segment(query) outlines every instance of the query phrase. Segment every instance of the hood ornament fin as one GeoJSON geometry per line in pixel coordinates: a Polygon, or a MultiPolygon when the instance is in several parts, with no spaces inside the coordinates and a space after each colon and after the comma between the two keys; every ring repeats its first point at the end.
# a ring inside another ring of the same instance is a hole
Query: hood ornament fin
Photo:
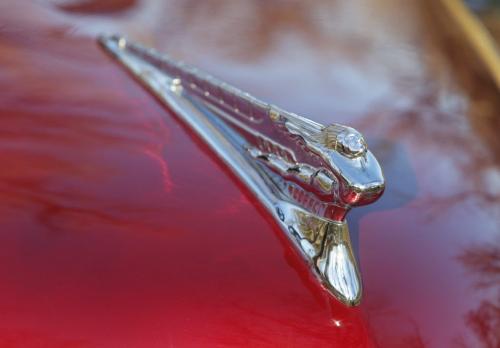
{"type": "Polygon", "coordinates": [[[362,135],[352,128],[334,123],[326,126],[261,101],[192,67],[118,36],[101,36],[99,43],[199,135],[247,186],[269,211],[286,234],[302,254],[322,284],[339,300],[348,305],[356,305],[360,302],[362,290],[360,275],[351,246],[346,218],[346,214],[352,207],[371,203],[380,197],[384,190],[384,178],[379,164],[368,148],[362,135]]]}

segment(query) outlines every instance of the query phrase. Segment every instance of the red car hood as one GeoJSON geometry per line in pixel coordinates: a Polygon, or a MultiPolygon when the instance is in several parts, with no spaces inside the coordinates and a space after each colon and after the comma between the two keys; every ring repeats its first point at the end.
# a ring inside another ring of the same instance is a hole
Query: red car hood
{"type": "Polygon", "coordinates": [[[238,346],[439,347],[465,345],[493,347],[498,344],[500,263],[499,95],[497,86],[484,70],[471,68],[474,56],[465,52],[432,14],[432,9],[417,4],[396,6],[392,1],[333,3],[322,1],[313,6],[307,3],[207,1],[160,2],[29,2],[8,1],[1,5],[0,52],[0,259],[0,347],[139,347],[238,346]],[[208,148],[114,62],[95,44],[95,33],[119,31],[197,66],[267,101],[326,123],[334,121],[354,126],[363,132],[386,173],[387,190],[379,202],[351,213],[351,234],[364,282],[364,297],[360,307],[348,308],[327,294],[269,215],[208,148]]]}

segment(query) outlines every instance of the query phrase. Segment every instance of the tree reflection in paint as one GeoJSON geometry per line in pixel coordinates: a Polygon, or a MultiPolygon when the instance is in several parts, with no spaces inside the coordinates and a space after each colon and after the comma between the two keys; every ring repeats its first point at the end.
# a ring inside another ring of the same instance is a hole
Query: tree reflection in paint
{"type": "Polygon", "coordinates": [[[468,312],[465,317],[465,321],[475,335],[484,347],[493,348],[500,348],[500,249],[500,243],[496,245],[486,245],[472,246],[466,249],[458,256],[458,260],[464,265],[464,267],[476,277],[476,281],[474,286],[477,291],[481,291],[489,295],[486,299],[482,300],[477,308],[468,312]]]}

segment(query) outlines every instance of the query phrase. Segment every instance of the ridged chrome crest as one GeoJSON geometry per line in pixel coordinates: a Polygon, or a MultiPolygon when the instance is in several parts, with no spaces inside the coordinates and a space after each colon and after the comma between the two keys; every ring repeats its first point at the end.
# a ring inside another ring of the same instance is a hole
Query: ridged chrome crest
{"type": "Polygon", "coordinates": [[[250,189],[275,218],[286,234],[302,254],[322,283],[334,296],[347,305],[357,305],[361,299],[362,287],[356,260],[352,251],[345,216],[352,207],[374,202],[383,192],[385,183],[380,166],[368,148],[362,135],[352,128],[338,124],[323,125],[261,101],[194,68],[118,36],[106,36],[99,39],[101,45],[119,61],[151,91],[195,131],[250,189]]]}

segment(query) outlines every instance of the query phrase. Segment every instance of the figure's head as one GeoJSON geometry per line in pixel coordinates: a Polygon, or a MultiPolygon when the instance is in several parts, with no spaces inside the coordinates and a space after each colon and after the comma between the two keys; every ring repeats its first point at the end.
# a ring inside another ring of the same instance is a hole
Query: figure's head
{"type": "Polygon", "coordinates": [[[362,205],[370,203],[378,199],[384,190],[385,182],[379,163],[368,149],[362,134],[353,128],[337,124],[332,124],[325,127],[321,132],[320,140],[328,153],[328,156],[323,156],[329,163],[333,172],[339,180],[339,193],[341,201],[348,206],[362,205]]]}
{"type": "Polygon", "coordinates": [[[362,134],[353,128],[337,124],[332,124],[325,127],[322,132],[324,145],[331,149],[336,151],[350,158],[361,156],[367,151],[367,146],[362,134]]]}

